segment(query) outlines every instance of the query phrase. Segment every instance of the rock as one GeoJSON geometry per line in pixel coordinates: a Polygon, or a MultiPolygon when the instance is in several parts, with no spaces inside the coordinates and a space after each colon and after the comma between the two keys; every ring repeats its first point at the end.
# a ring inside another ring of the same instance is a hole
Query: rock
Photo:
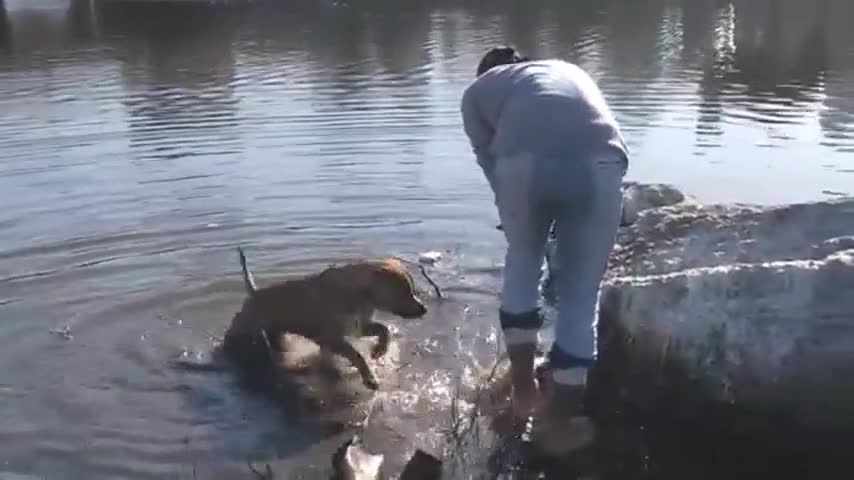
{"type": "Polygon", "coordinates": [[[780,260],[819,259],[830,253],[850,247],[854,241],[854,200],[838,200],[820,203],[770,207],[739,205],[728,206],[718,205],[705,206],[695,202],[687,202],[644,210],[636,223],[619,231],[615,251],[611,258],[607,277],[613,277],[669,273],[693,268],[741,263],[758,263],[780,260]]]}
{"type": "MultiPolygon", "coordinates": [[[[356,436],[341,445],[333,455],[331,462],[333,469],[332,480],[375,480],[380,478],[380,470],[384,462],[384,455],[369,453],[364,447],[360,438],[356,436]]],[[[442,475],[442,461],[435,456],[428,453],[418,448],[407,462],[398,478],[402,480],[439,480],[442,475]]]]}
{"type": "Polygon", "coordinates": [[[354,437],[343,444],[335,453],[332,458],[333,476],[334,480],[375,480],[380,478],[380,469],[384,461],[384,455],[378,454],[372,454],[364,449],[361,442],[358,437],[354,437]]]}
{"type": "Polygon", "coordinates": [[[623,188],[624,196],[630,198],[636,205],[636,210],[639,212],[657,208],[675,205],[682,203],[697,203],[697,200],[692,197],[686,195],[673,186],[666,184],[642,184],[635,182],[624,182],[623,188]]]}
{"type": "Polygon", "coordinates": [[[685,415],[701,416],[715,406],[724,406],[731,411],[765,412],[807,428],[854,427],[854,264],[854,199],[774,207],[707,205],[682,199],[674,193],[648,192],[644,185],[637,185],[638,197],[666,205],[645,209],[633,225],[622,230],[606,276],[600,307],[600,348],[604,364],[620,374],[637,407],[644,409],[667,409],[658,400],[669,396],[685,415]]]}
{"type": "Polygon", "coordinates": [[[625,182],[623,186],[623,207],[621,221],[621,226],[627,226],[636,222],[641,212],[652,209],[679,204],[683,202],[695,202],[695,200],[687,197],[681,192],[674,187],[664,184],[647,184],[643,185],[632,182],[625,182]]]}
{"type": "Polygon", "coordinates": [[[439,480],[442,475],[442,462],[436,457],[420,449],[418,449],[409,460],[400,475],[399,480],[439,480]]]}

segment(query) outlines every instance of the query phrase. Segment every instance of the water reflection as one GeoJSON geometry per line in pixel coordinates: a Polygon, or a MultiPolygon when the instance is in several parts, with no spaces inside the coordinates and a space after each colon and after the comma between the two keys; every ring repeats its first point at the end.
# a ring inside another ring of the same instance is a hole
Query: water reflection
{"type": "Polygon", "coordinates": [[[767,139],[759,142],[774,145],[795,137],[778,129],[781,124],[805,124],[821,103],[826,73],[832,66],[828,64],[827,19],[826,2],[782,2],[769,0],[762,2],[735,1],[718,10],[716,24],[713,30],[711,51],[704,62],[702,78],[699,82],[701,99],[697,130],[698,142],[701,137],[719,136],[723,134],[722,122],[727,121],[727,117],[768,125],[767,139]],[[724,115],[725,108],[729,111],[729,116],[724,115]]]}
{"type": "Polygon", "coordinates": [[[679,8],[681,15],[679,33],[681,37],[681,62],[691,65],[701,65],[707,58],[712,57],[716,27],[716,20],[729,6],[729,2],[722,0],[681,0],[679,8]]]}
{"type": "MultiPolygon", "coordinates": [[[[456,157],[467,149],[458,126],[457,99],[483,49],[494,41],[510,41],[535,57],[562,56],[582,64],[600,80],[644,169],[644,159],[657,157],[663,136],[681,131],[679,155],[706,154],[710,163],[726,157],[753,157],[755,146],[798,146],[800,153],[774,153],[802,163],[810,162],[811,135],[817,130],[830,154],[851,152],[852,139],[852,33],[844,21],[853,12],[850,3],[840,0],[801,2],[794,0],[694,0],[635,2],[624,0],[562,2],[541,0],[525,5],[507,0],[488,4],[462,2],[414,3],[401,12],[382,1],[352,2],[344,8],[318,2],[262,2],[257,5],[214,6],[195,2],[177,4],[75,0],[55,1],[62,8],[37,8],[30,3],[6,1],[0,12],[0,47],[11,53],[0,60],[0,71],[19,74],[22,80],[4,79],[3,93],[34,94],[41,100],[82,96],[74,87],[75,80],[99,86],[91,101],[41,108],[51,125],[82,117],[82,109],[109,110],[128,139],[127,153],[117,146],[109,153],[142,159],[174,160],[199,156],[229,162],[248,150],[271,171],[281,156],[298,165],[302,183],[316,175],[330,184],[367,181],[395,182],[403,189],[425,188],[422,166],[427,157],[456,157]],[[121,112],[112,108],[114,99],[121,98],[121,112]]],[[[7,133],[38,128],[38,121],[25,128],[10,119],[27,115],[25,105],[6,94],[7,133]]],[[[192,175],[182,162],[176,171],[159,171],[158,178],[180,179],[192,175]]],[[[848,171],[847,159],[834,157],[821,162],[848,171]]],[[[350,196],[335,188],[328,193],[337,203],[350,196]]],[[[675,181],[694,182],[687,172],[675,181]]]]}
{"type": "MultiPolygon", "coordinates": [[[[824,135],[822,144],[839,150],[844,153],[854,153],[854,99],[854,69],[850,69],[839,72],[826,80],[824,91],[827,97],[823,104],[824,108],[819,111],[819,123],[824,135]]],[[[854,173],[854,163],[838,165],[846,173],[854,173]]]]}
{"type": "Polygon", "coordinates": [[[69,5],[67,15],[67,21],[70,38],[76,41],[81,42],[94,40],[97,35],[93,10],[93,4],[94,0],[69,0],[69,5]]]}
{"type": "Polygon", "coordinates": [[[544,52],[541,47],[540,37],[544,32],[529,28],[530,25],[541,25],[545,28],[543,17],[549,13],[546,9],[531,8],[520,2],[504,2],[507,13],[501,20],[501,28],[508,42],[515,46],[527,55],[536,58],[548,56],[553,56],[544,52]]]}
{"type": "Polygon", "coordinates": [[[239,11],[216,9],[202,3],[190,2],[180,5],[164,3],[127,3],[97,2],[95,12],[98,26],[117,66],[121,91],[120,95],[127,143],[124,159],[114,160],[125,164],[123,176],[135,179],[136,189],[145,196],[149,215],[171,217],[175,211],[182,211],[190,224],[211,225],[229,225],[245,220],[247,202],[240,182],[234,181],[245,148],[236,81],[239,75],[235,47],[236,28],[240,18],[239,11]]]}
{"type": "MultiPolygon", "coordinates": [[[[819,111],[819,121],[824,137],[823,144],[848,153],[854,153],[854,46],[854,35],[850,26],[850,19],[854,17],[854,2],[826,2],[825,14],[828,18],[826,36],[827,60],[831,68],[826,73],[824,91],[825,95],[824,108],[819,111]]],[[[850,163],[838,167],[848,173],[854,173],[854,165],[850,163]]]]}
{"type": "Polygon", "coordinates": [[[0,0],[0,52],[6,51],[11,49],[11,30],[7,12],[4,0],[0,0]]]}
{"type": "Polygon", "coordinates": [[[726,81],[719,75],[722,68],[719,64],[728,62],[731,52],[725,48],[716,50],[716,46],[729,45],[718,40],[719,24],[721,19],[728,19],[730,11],[728,2],[716,0],[682,0],[681,5],[681,28],[679,32],[681,38],[680,61],[691,69],[701,72],[697,81],[697,113],[694,131],[694,155],[704,155],[707,149],[723,146],[719,138],[723,133],[722,123],[724,112],[722,91],[726,81]]]}
{"type": "Polygon", "coordinates": [[[98,21],[117,57],[125,96],[131,149],[137,158],[176,159],[205,153],[213,156],[239,152],[238,103],[233,86],[236,73],[233,43],[233,20],[224,18],[222,12],[199,3],[189,2],[180,6],[159,3],[122,5],[116,2],[99,3],[98,21]]]}
{"type": "Polygon", "coordinates": [[[631,144],[642,140],[649,125],[657,123],[657,119],[667,103],[661,95],[661,89],[658,84],[667,58],[666,52],[661,48],[668,43],[663,41],[660,23],[667,5],[664,0],[656,0],[645,2],[620,1],[611,3],[603,20],[607,39],[600,66],[603,77],[601,82],[606,93],[611,95],[614,110],[620,118],[631,144]]]}
{"type": "MultiPolygon", "coordinates": [[[[373,45],[381,65],[388,73],[399,77],[406,82],[403,77],[408,76],[412,73],[422,72],[429,68],[431,63],[430,50],[431,21],[430,10],[423,8],[409,10],[404,16],[398,13],[388,12],[377,13],[369,18],[366,27],[371,33],[373,45]]],[[[417,75],[412,81],[416,83],[420,80],[417,75]]]]}
{"type": "Polygon", "coordinates": [[[431,128],[431,113],[434,107],[429,88],[431,61],[428,44],[431,29],[429,10],[415,6],[402,15],[390,15],[385,12],[361,12],[352,8],[338,13],[327,32],[340,25],[331,38],[312,35],[308,40],[318,45],[314,52],[324,68],[312,72],[327,72],[328,77],[311,74],[313,112],[329,119],[318,127],[311,155],[316,156],[313,172],[317,180],[328,187],[327,201],[338,208],[345,205],[358,213],[347,218],[336,215],[329,219],[335,223],[353,226],[363,226],[414,223],[417,217],[411,210],[402,209],[398,203],[374,207],[371,189],[374,185],[387,185],[388,192],[405,198],[422,188],[421,166],[427,153],[425,147],[431,128]]]}
{"type": "Polygon", "coordinates": [[[821,78],[827,69],[825,33],[827,20],[821,7],[824,2],[781,2],[768,0],[764,2],[735,2],[731,21],[735,28],[735,49],[730,82],[746,84],[749,94],[762,98],[772,95],[780,99],[789,99],[794,102],[813,102],[814,93],[822,84],[821,78]]]}

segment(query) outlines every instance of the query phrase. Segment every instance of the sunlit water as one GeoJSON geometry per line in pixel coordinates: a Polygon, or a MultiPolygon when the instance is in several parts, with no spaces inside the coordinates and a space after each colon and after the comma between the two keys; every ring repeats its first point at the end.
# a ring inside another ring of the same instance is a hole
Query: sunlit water
{"type": "Polygon", "coordinates": [[[407,2],[405,8],[376,0],[352,0],[345,7],[326,2],[259,2],[232,6],[123,4],[116,1],[7,0],[0,12],[0,392],[0,470],[61,478],[191,478],[194,463],[205,478],[249,475],[246,458],[307,470],[324,465],[338,441],[306,418],[289,416],[273,403],[244,391],[229,372],[203,372],[174,368],[176,359],[207,359],[215,336],[223,332],[242,295],[235,245],[243,244],[261,284],[360,256],[394,254],[412,258],[425,249],[447,252],[433,274],[449,298],[440,303],[431,298],[428,318],[396,323],[401,368],[382,381],[394,418],[383,448],[402,454],[415,439],[429,445],[447,406],[448,391],[476,356],[488,360],[495,342],[494,317],[503,243],[491,200],[461,129],[457,103],[484,49],[496,42],[511,42],[533,57],[560,56],[578,62],[599,80],[621,123],[633,154],[629,179],[673,183],[706,201],[791,202],[854,194],[854,40],[850,26],[854,4],[845,0],[638,1],[407,2]],[[412,390],[422,394],[422,412],[413,407],[412,390]]]}

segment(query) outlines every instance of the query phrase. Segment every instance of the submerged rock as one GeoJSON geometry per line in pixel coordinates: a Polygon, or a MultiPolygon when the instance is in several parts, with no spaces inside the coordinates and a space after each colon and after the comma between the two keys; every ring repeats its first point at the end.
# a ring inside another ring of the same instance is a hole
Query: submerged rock
{"type": "Polygon", "coordinates": [[[682,195],[648,192],[645,186],[637,185],[638,196],[648,202],[633,225],[622,229],[606,277],[600,307],[600,348],[604,365],[621,380],[624,394],[643,410],[661,412],[668,397],[681,413],[696,417],[722,406],[755,419],[763,412],[807,428],[854,427],[854,199],[770,207],[738,205],[703,205],[682,195]]]}

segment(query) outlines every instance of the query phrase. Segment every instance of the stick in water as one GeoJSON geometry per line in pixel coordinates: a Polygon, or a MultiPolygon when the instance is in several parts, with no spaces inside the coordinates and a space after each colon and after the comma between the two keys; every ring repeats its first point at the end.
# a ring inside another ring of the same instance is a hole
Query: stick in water
{"type": "Polygon", "coordinates": [[[427,273],[423,264],[419,264],[419,268],[422,274],[435,290],[436,294],[439,298],[443,298],[443,295],[439,287],[431,278],[427,273]]]}
{"type": "Polygon", "coordinates": [[[257,470],[251,461],[247,460],[247,464],[250,469],[255,476],[260,479],[265,480],[274,480],[275,478],[272,470],[269,464],[266,464],[265,468],[265,472],[261,472],[257,470]]]}
{"type": "Polygon", "coordinates": [[[413,265],[418,265],[420,271],[422,275],[430,284],[433,288],[436,294],[440,298],[444,298],[440,288],[432,279],[428,274],[423,264],[415,262],[399,257],[395,256],[394,258],[406,264],[413,265]]]}

